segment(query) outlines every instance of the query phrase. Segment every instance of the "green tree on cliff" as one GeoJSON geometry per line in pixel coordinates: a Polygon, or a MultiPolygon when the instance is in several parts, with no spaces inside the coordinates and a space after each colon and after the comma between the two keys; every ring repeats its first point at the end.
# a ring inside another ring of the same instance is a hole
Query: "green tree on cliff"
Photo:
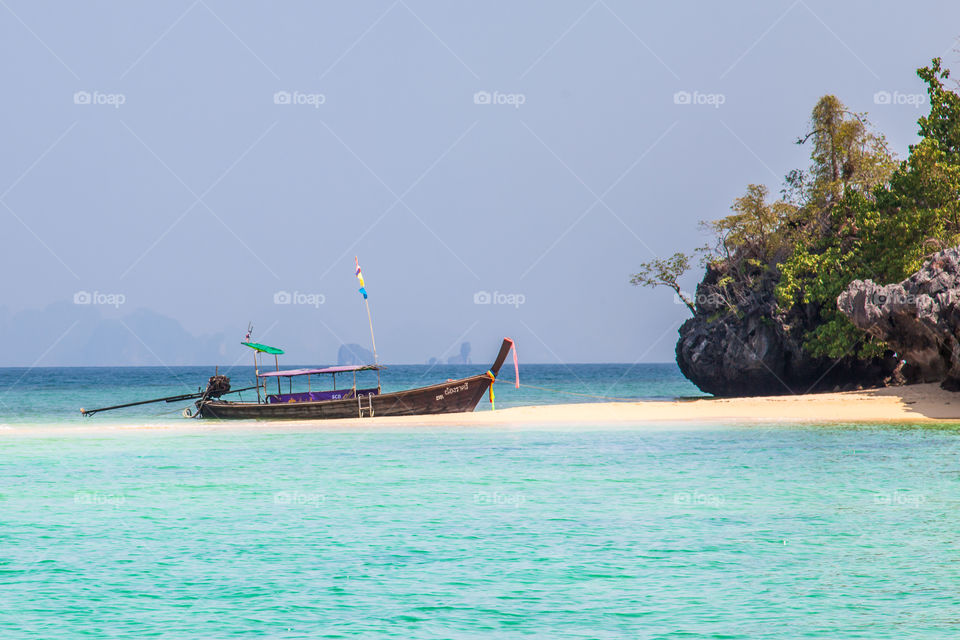
{"type": "Polygon", "coordinates": [[[806,347],[812,354],[837,357],[852,353],[865,357],[879,354],[885,346],[865,336],[837,311],[836,298],[853,279],[870,279],[883,284],[902,280],[919,268],[927,254],[960,242],[960,96],[943,86],[949,74],[936,58],[930,66],[918,70],[918,75],[927,82],[931,113],[919,119],[921,141],[910,147],[909,156],[885,178],[884,173],[892,160],[879,139],[855,146],[872,151],[860,157],[860,182],[841,183],[841,188],[830,190],[834,182],[829,155],[813,155],[820,187],[809,186],[807,196],[826,194],[809,214],[810,219],[819,219],[827,226],[818,233],[806,234],[783,266],[782,277],[777,290],[779,304],[784,308],[797,304],[817,304],[823,320],[808,337],[806,347]]]}
{"type": "MultiPolygon", "coordinates": [[[[810,167],[787,174],[781,200],[769,203],[766,187],[749,184],[746,193],[734,202],[731,215],[703,224],[714,235],[714,244],[705,251],[710,287],[724,297],[731,312],[738,313],[751,300],[768,299],[771,282],[775,284],[777,313],[785,314],[803,305],[805,318],[811,311],[819,317],[805,337],[804,347],[811,355],[837,358],[850,355],[866,358],[880,355],[887,347],[854,327],[837,309],[837,297],[854,279],[870,279],[883,284],[901,281],[917,270],[931,253],[960,243],[960,95],[944,86],[950,75],[935,58],[929,67],[918,69],[918,76],[926,82],[931,111],[918,120],[920,141],[910,147],[907,160],[897,162],[882,135],[874,131],[865,114],[852,112],[836,96],[824,95],[812,109],[809,130],[797,142],[811,147],[810,167]]],[[[670,260],[647,262],[631,281],[636,284],[669,286],[679,293],[678,279],[689,264],[689,257],[677,253],[670,260]]]]}
{"type": "Polygon", "coordinates": [[[684,253],[678,252],[665,259],[658,258],[641,264],[639,271],[631,276],[631,285],[652,287],[665,286],[674,290],[676,295],[688,308],[692,313],[696,313],[695,305],[681,289],[679,279],[689,268],[690,257],[684,253]]]}
{"type": "Polygon", "coordinates": [[[767,203],[768,190],[764,185],[749,184],[744,195],[736,199],[731,207],[732,214],[723,218],[701,224],[713,234],[716,240],[714,251],[714,257],[732,261],[738,257],[765,262],[772,260],[781,252],[788,239],[785,235],[786,227],[783,223],[796,212],[796,207],[782,201],[767,203]]]}
{"type": "Polygon", "coordinates": [[[799,203],[812,217],[829,212],[831,208],[839,204],[851,190],[868,196],[874,188],[888,180],[895,166],[894,158],[888,149],[884,137],[872,130],[865,114],[850,111],[835,95],[824,95],[816,104],[811,114],[810,129],[807,134],[797,140],[797,144],[811,143],[811,165],[806,172],[796,170],[788,174],[786,181],[790,190],[798,196],[799,203]]]}

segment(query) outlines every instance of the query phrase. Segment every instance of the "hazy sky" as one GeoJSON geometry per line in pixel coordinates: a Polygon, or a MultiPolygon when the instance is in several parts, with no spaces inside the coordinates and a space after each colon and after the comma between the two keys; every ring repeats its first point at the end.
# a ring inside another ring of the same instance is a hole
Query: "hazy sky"
{"type": "MultiPolygon", "coordinates": [[[[331,361],[341,341],[370,345],[367,321],[353,272],[356,254],[364,271],[383,361],[416,362],[457,352],[461,341],[472,341],[475,361],[492,357],[500,336],[512,335],[527,362],[672,361],[677,326],[688,314],[669,292],[634,289],[627,280],[641,261],[704,244],[696,222],[721,216],[749,182],[764,182],[776,193],[786,170],[806,164],[809,150],[793,144],[819,95],[834,92],[853,109],[867,112],[901,156],[912,141],[927,99],[913,70],[939,55],[952,66],[960,27],[960,4],[953,2],[627,2],[620,0],[561,2],[243,2],[176,0],[159,3],[0,1],[0,82],[0,232],[3,238],[3,306],[9,314],[72,301],[78,292],[123,296],[119,314],[145,309],[174,318],[195,335],[224,331],[240,339],[252,320],[256,338],[297,351],[294,362],[331,361]]],[[[40,358],[71,324],[63,322],[3,339],[29,345],[43,364],[57,364],[55,352],[40,358]]]]}

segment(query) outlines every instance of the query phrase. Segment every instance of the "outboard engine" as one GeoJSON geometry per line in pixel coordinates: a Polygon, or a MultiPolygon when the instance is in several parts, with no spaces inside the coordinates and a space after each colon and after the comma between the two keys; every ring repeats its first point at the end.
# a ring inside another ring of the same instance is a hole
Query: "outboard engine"
{"type": "Polygon", "coordinates": [[[209,378],[207,387],[204,392],[204,398],[218,398],[223,395],[229,393],[231,388],[229,377],[224,375],[214,375],[209,378]]]}

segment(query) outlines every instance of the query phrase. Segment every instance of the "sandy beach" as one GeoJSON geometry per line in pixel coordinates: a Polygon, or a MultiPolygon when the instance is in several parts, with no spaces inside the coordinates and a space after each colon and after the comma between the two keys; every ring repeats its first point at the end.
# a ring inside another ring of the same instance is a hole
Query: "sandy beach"
{"type": "MultiPolygon", "coordinates": [[[[903,423],[960,421],[960,395],[942,390],[937,383],[857,391],[798,395],[742,398],[713,398],[671,401],[592,403],[523,407],[458,415],[452,420],[458,424],[494,425],[501,424],[592,424],[686,422],[715,423],[903,423]]],[[[436,416],[429,419],[449,424],[452,418],[436,416]]]]}
{"type": "Polygon", "coordinates": [[[491,411],[482,406],[477,412],[426,416],[392,417],[314,421],[198,421],[178,418],[156,423],[132,423],[98,422],[94,417],[78,425],[3,425],[0,435],[37,435],[41,433],[75,434],[133,431],[264,431],[335,430],[357,428],[451,427],[464,426],[499,428],[553,428],[559,426],[583,429],[635,426],[687,427],[723,424],[851,424],[960,422],[960,396],[943,390],[936,383],[857,391],[801,395],[742,398],[712,398],[666,401],[559,404],[509,408],[491,411]]]}
{"type": "MultiPolygon", "coordinates": [[[[937,383],[857,391],[799,395],[743,398],[711,398],[686,400],[563,404],[510,408],[492,411],[479,410],[473,413],[399,418],[374,418],[375,423],[383,425],[465,425],[488,426],[573,424],[587,426],[622,424],[686,422],[715,424],[720,423],[904,423],[960,421],[960,395],[942,390],[937,383]]],[[[370,423],[367,419],[340,421],[341,424],[370,423]]]]}

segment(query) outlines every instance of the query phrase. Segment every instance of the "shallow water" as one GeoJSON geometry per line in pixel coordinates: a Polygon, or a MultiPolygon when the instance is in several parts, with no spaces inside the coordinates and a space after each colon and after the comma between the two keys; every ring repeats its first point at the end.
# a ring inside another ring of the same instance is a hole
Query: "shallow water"
{"type": "Polygon", "coordinates": [[[161,637],[165,638],[472,637],[721,638],[943,638],[955,636],[960,619],[956,533],[960,528],[960,462],[956,429],[923,427],[628,427],[610,430],[584,425],[535,431],[516,428],[340,428],[302,432],[270,427],[257,431],[136,431],[42,435],[20,427],[0,438],[0,638],[161,637]]]}
{"type": "MultiPolygon", "coordinates": [[[[196,392],[215,371],[214,367],[78,367],[74,368],[0,368],[0,425],[49,424],[114,424],[135,422],[145,424],[166,422],[179,417],[184,408],[193,406],[192,401],[144,405],[103,413],[84,420],[78,410],[196,392]]],[[[495,390],[495,406],[501,408],[526,405],[565,402],[597,402],[604,398],[664,400],[704,394],[682,376],[675,364],[651,364],[521,365],[521,389],[515,389],[513,364],[509,362],[502,369],[495,390]]],[[[407,389],[483,373],[487,365],[390,365],[382,374],[383,392],[407,389]]],[[[230,376],[233,389],[255,385],[252,366],[219,368],[219,372],[230,376]]],[[[358,375],[358,386],[376,386],[376,373],[364,372],[358,375]]],[[[331,388],[328,375],[322,382],[311,375],[311,389],[331,388]]],[[[256,390],[225,397],[231,399],[256,400],[256,390]]],[[[352,386],[352,376],[341,374],[336,382],[340,388],[352,386]]],[[[307,391],[306,380],[298,380],[293,391],[307,391]]],[[[489,401],[484,399],[477,410],[490,411],[489,401]]],[[[268,388],[271,393],[277,393],[276,380],[271,380],[268,388]]],[[[284,393],[290,390],[285,380],[280,387],[284,393]]],[[[283,364],[284,370],[300,366],[283,364]]]]}

